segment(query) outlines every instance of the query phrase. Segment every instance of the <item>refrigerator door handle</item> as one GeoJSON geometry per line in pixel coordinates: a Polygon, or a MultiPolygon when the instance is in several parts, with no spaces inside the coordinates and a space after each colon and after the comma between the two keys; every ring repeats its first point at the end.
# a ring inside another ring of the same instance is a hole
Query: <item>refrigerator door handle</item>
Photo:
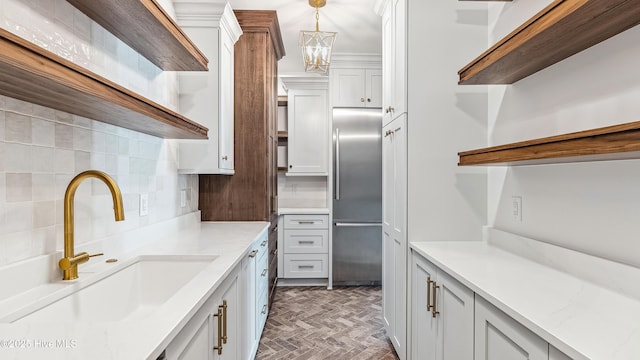
{"type": "Polygon", "coordinates": [[[335,151],[335,200],[340,200],[340,133],[339,128],[336,128],[335,133],[336,140],[335,151]]]}
{"type": "Polygon", "coordinates": [[[382,223],[348,223],[336,222],[335,225],[337,227],[370,227],[374,226],[381,227],[382,225],[382,223]]]}

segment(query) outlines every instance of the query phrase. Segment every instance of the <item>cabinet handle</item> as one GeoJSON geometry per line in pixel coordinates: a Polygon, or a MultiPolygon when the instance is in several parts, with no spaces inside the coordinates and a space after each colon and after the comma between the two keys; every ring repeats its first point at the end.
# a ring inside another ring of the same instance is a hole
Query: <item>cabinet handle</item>
{"type": "Polygon", "coordinates": [[[367,98],[367,102],[371,103],[369,102],[371,102],[371,98],[367,98]]]}
{"type": "Polygon", "coordinates": [[[272,251],[272,255],[277,255],[277,251],[278,253],[277,249],[275,249],[272,251]]]}
{"type": "Polygon", "coordinates": [[[226,160],[224,161],[228,160],[228,156],[226,155],[222,157],[222,160],[226,160]]]}
{"type": "Polygon", "coordinates": [[[266,275],[268,271],[269,270],[265,268],[262,272],[261,275],[262,277],[266,276],[266,275]]]}
{"type": "Polygon", "coordinates": [[[267,240],[265,240],[261,243],[261,247],[263,247],[267,245],[267,240]]]}
{"type": "Polygon", "coordinates": [[[304,269],[308,268],[312,268],[315,266],[311,265],[298,265],[298,268],[301,269],[306,268],[304,269]]]}
{"type": "Polygon", "coordinates": [[[266,314],[267,310],[267,304],[263,305],[263,308],[261,312],[262,314],[266,314]]]}
{"type": "Polygon", "coordinates": [[[253,258],[257,255],[258,251],[259,250],[254,250],[249,254],[249,258],[253,258]]]}
{"type": "Polygon", "coordinates": [[[223,311],[223,324],[224,328],[223,335],[223,343],[226,344],[227,342],[227,301],[225,300],[224,299],[222,307],[223,311]]]}
{"type": "Polygon", "coordinates": [[[312,244],[315,242],[311,240],[299,240],[299,242],[298,240],[299,244],[312,244]]]}
{"type": "Polygon", "coordinates": [[[431,311],[431,306],[432,308],[431,301],[431,283],[434,281],[432,281],[430,276],[428,276],[427,283],[427,302],[426,309],[427,307],[427,312],[431,311]]]}
{"type": "Polygon", "coordinates": [[[222,343],[222,323],[223,311],[221,306],[219,306],[218,309],[217,313],[213,314],[213,316],[218,318],[217,330],[217,346],[212,347],[215,351],[216,349],[219,356],[220,354],[221,356],[223,348],[222,343]]]}
{"type": "Polygon", "coordinates": [[[360,99],[361,102],[365,102],[365,100],[362,96],[360,99]]]}
{"type": "Polygon", "coordinates": [[[441,288],[439,287],[441,286],[437,286],[435,281],[433,281],[432,284],[432,289],[433,287],[432,294],[432,317],[435,318],[439,313],[439,311],[437,311],[436,301],[437,297],[437,289],[441,288]]]}
{"type": "Polygon", "coordinates": [[[311,224],[311,225],[315,223],[314,221],[298,221],[298,224],[311,224]]]}

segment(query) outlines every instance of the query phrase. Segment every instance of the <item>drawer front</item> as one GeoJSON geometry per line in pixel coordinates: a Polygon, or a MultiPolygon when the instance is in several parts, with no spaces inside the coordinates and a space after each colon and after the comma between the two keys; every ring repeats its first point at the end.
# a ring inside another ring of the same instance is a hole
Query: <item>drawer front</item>
{"type": "Polygon", "coordinates": [[[256,294],[260,294],[267,288],[269,275],[268,272],[268,256],[264,256],[256,263],[256,294]]]}
{"type": "Polygon", "coordinates": [[[297,253],[328,253],[328,230],[286,230],[284,240],[284,251],[286,254],[297,253]]]}
{"type": "Polygon", "coordinates": [[[329,229],[328,222],[328,215],[284,215],[284,223],[285,229],[329,229]]]}
{"type": "Polygon", "coordinates": [[[284,254],[285,278],[328,278],[328,254],[284,254]]]}
{"type": "Polygon", "coordinates": [[[256,303],[257,324],[258,334],[261,334],[267,318],[269,309],[268,291],[264,291],[259,297],[256,303]]]}

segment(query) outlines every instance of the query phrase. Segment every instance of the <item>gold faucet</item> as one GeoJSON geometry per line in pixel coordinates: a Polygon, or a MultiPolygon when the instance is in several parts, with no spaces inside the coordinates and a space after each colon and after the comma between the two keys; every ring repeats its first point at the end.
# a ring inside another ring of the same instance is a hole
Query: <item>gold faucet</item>
{"type": "Polygon", "coordinates": [[[85,252],[75,254],[74,247],[74,198],[77,188],[84,179],[91,178],[96,178],[102,180],[110,190],[113,200],[114,207],[115,221],[120,221],[124,220],[124,212],[121,192],[117,184],[110,176],[103,172],[95,170],[89,170],[81,173],[74,177],[69,184],[66,190],[64,200],[64,256],[59,262],[59,268],[63,270],[63,280],[70,280],[78,278],[78,265],[87,262],[91,257],[103,255],[102,253],[91,255],[85,252]]]}

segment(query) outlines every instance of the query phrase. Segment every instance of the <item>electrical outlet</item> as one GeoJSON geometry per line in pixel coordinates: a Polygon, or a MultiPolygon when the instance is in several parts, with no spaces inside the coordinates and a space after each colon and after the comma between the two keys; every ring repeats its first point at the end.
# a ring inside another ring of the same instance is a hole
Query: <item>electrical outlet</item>
{"type": "Polygon", "coordinates": [[[180,205],[181,207],[185,207],[187,202],[186,190],[181,190],[180,193],[180,205]]]}
{"type": "Polygon", "coordinates": [[[512,196],[512,216],[513,220],[518,222],[522,222],[522,197],[520,196],[512,196]]]}
{"type": "Polygon", "coordinates": [[[140,194],[139,203],[139,215],[142,216],[147,216],[148,214],[148,193],[142,193],[140,194]]]}

